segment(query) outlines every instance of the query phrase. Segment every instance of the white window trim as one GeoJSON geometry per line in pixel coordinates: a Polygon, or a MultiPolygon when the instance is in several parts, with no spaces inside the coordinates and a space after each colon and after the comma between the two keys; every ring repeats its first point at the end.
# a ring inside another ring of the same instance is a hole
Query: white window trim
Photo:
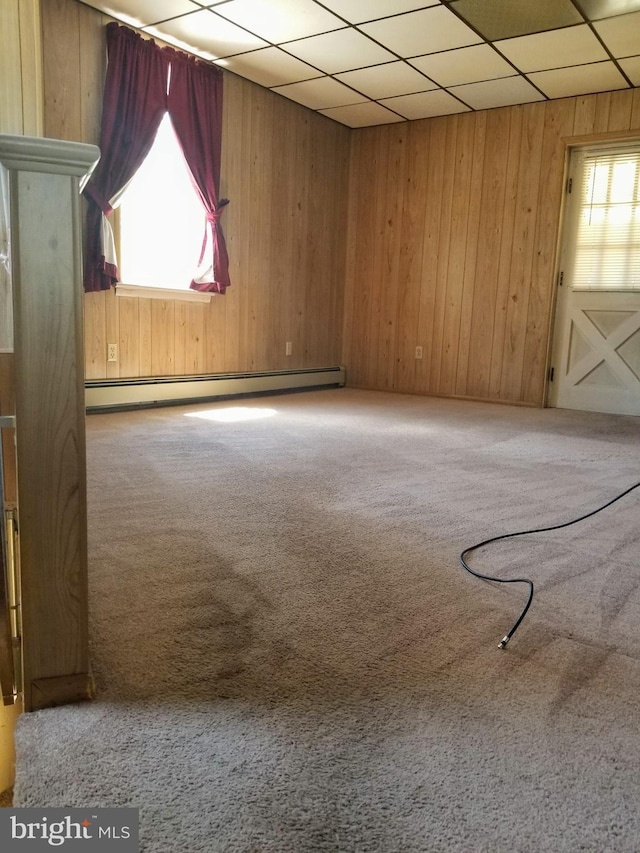
{"type": "Polygon", "coordinates": [[[198,291],[189,289],[159,288],[142,285],[128,284],[119,283],[115,285],[116,296],[137,297],[167,300],[177,300],[195,302],[210,302],[212,297],[212,293],[198,291]]]}

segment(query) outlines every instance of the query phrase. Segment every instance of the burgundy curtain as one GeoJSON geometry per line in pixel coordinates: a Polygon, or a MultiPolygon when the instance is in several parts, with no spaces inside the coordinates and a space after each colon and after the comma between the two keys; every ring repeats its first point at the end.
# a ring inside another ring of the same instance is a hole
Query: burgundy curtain
{"type": "Polygon", "coordinates": [[[100,144],[101,159],[83,191],[88,200],[87,228],[85,254],[84,286],[86,291],[107,290],[119,279],[115,261],[102,240],[103,218],[112,212],[110,201],[122,190],[138,169],[152,146],[159,124],[167,108],[168,54],[152,41],[144,39],[129,29],[112,23],[106,27],[107,35],[108,63],[105,84],[100,144]]]}
{"type": "Polygon", "coordinates": [[[213,272],[203,280],[192,280],[190,288],[202,291],[224,293],[229,284],[228,255],[220,219],[222,212],[228,201],[219,197],[221,150],[222,104],[223,79],[221,70],[187,55],[167,48],[164,53],[171,58],[171,73],[168,100],[168,110],[196,188],[206,210],[205,232],[200,263],[213,272]]]}

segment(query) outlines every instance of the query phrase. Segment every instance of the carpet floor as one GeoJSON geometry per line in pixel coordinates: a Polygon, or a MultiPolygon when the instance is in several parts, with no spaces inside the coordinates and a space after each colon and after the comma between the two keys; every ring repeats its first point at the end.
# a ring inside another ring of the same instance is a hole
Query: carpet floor
{"type": "Polygon", "coordinates": [[[99,692],[96,701],[21,716],[17,733],[16,806],[134,806],[140,808],[141,851],[167,853],[636,853],[640,848],[640,558],[640,488],[591,519],[561,530],[509,539],[481,549],[469,559],[479,571],[534,580],[536,592],[531,610],[505,651],[497,647],[524,605],[527,590],[519,584],[495,585],[469,576],[457,562],[462,549],[491,536],[569,521],[597,507],[640,480],[640,419],[551,409],[542,410],[341,389],[92,416],[88,420],[91,655],[99,692]]]}

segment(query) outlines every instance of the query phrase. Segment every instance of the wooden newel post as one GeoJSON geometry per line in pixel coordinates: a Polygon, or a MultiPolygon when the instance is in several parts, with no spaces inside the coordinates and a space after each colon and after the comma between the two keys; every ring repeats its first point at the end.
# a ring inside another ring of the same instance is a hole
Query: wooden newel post
{"type": "Polygon", "coordinates": [[[0,208],[3,230],[9,235],[10,261],[0,273],[0,290],[12,292],[13,327],[4,333],[2,358],[9,359],[15,402],[15,419],[19,560],[18,575],[22,684],[25,710],[35,710],[92,696],[88,648],[87,532],[81,247],[80,180],[98,160],[99,150],[93,145],[0,134],[0,165],[4,200],[0,208]]]}

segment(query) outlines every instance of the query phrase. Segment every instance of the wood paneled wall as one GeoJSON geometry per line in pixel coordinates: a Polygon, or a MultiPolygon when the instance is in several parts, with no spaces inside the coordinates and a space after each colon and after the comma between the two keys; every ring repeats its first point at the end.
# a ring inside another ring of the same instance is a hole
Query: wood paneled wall
{"type": "Polygon", "coordinates": [[[42,136],[43,110],[40,11],[40,0],[1,0],[0,5],[0,132],[19,135],[42,136]]]}
{"type": "MultiPolygon", "coordinates": [[[[209,304],[119,296],[112,292],[85,295],[85,353],[87,378],[178,375],[327,366],[340,363],[342,330],[349,147],[349,129],[229,73],[225,77],[221,195],[231,200],[222,218],[230,256],[232,286],[224,297],[214,297],[209,304]],[[107,363],[107,343],[119,343],[119,362],[107,363]],[[292,341],[292,356],[285,356],[285,342],[292,341]]],[[[109,19],[74,0],[48,0],[43,6],[46,136],[98,143],[104,60],[104,25],[109,19]]]]}
{"type": "Polygon", "coordinates": [[[566,138],[640,130],[640,89],[504,108],[360,130],[352,134],[347,272],[345,298],[344,358],[349,385],[419,394],[453,396],[541,405],[544,397],[548,340],[554,296],[554,267],[562,198],[566,138]],[[416,346],[423,347],[423,359],[415,359],[416,346]]]}
{"type": "MultiPolygon", "coordinates": [[[[225,76],[222,194],[232,199],[223,219],[231,260],[232,288],[207,304],[116,296],[113,292],[85,296],[86,377],[91,378],[173,375],[279,369],[346,364],[349,385],[411,393],[454,396],[538,405],[544,401],[546,364],[554,297],[554,267],[562,201],[566,138],[640,130],[640,90],[607,93],[351,131],[229,73],[225,76]],[[106,362],[107,342],[119,344],[119,362],[106,362]],[[285,356],[285,341],[293,341],[293,356],[285,356]],[[422,347],[423,359],[415,359],[416,346],[422,347]]],[[[106,17],[74,0],[49,0],[43,4],[45,135],[88,142],[98,142],[106,17]]]]}

